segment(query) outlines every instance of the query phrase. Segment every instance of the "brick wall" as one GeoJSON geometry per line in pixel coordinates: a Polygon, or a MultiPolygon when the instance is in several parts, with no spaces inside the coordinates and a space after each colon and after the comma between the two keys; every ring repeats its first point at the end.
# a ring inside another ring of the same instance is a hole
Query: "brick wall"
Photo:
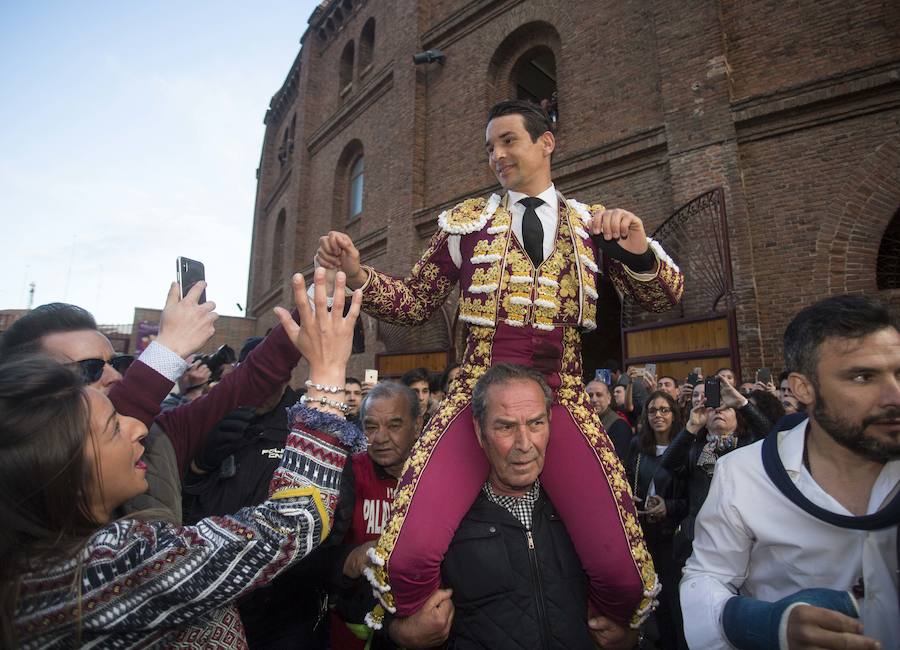
{"type": "MultiPolygon", "coordinates": [[[[487,107],[510,93],[510,73],[519,56],[539,44],[553,52],[557,70],[560,118],[553,175],[561,191],[578,198],[627,208],[644,217],[651,231],[684,202],[717,185],[725,190],[739,364],[748,378],[758,366],[780,367],[780,336],[795,310],[835,291],[875,292],[874,261],[881,235],[900,203],[900,42],[896,38],[900,10],[879,0],[803,2],[752,1],[743,3],[529,0],[342,1],[322,4],[313,16],[297,60],[271,103],[261,161],[248,301],[259,332],[272,324],[271,305],[289,303],[288,277],[293,270],[310,271],[318,237],[333,228],[345,230],[359,244],[364,260],[389,273],[404,274],[425,246],[438,212],[459,198],[497,188],[482,151],[487,107]],[[341,52],[352,39],[358,52],[361,30],[371,17],[377,26],[371,67],[354,67],[352,88],[342,95],[338,82],[341,52]],[[363,148],[366,171],[363,215],[350,223],[346,219],[344,156],[354,146],[363,148]],[[274,222],[281,208],[288,214],[283,273],[273,278],[270,268],[274,222]],[[286,171],[276,161],[282,133],[296,114],[295,147],[286,171]],[[431,47],[445,52],[446,64],[412,65],[411,55],[431,47]]],[[[440,317],[421,330],[401,336],[366,318],[367,351],[350,362],[354,373],[374,365],[374,355],[400,345],[422,351],[446,334],[440,317]]],[[[893,306],[900,306],[900,291],[880,292],[893,306]]]]}
{"type": "MultiPolygon", "coordinates": [[[[212,353],[222,345],[226,344],[233,348],[237,356],[246,339],[257,334],[257,319],[226,316],[220,316],[215,323],[216,332],[200,352],[202,354],[212,353]]],[[[148,308],[135,308],[132,332],[131,350],[135,350],[137,342],[138,323],[142,322],[159,323],[161,310],[148,308]]]]}

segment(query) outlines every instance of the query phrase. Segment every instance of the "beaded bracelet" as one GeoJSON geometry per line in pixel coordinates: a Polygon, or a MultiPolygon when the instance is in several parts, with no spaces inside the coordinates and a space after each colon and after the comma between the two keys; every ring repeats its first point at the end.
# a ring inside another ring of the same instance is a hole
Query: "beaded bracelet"
{"type": "Polygon", "coordinates": [[[305,382],[305,386],[310,389],[313,389],[324,392],[332,393],[345,392],[345,387],[343,386],[327,385],[315,383],[308,379],[305,382]]]}
{"type": "Polygon", "coordinates": [[[337,409],[341,411],[341,413],[346,414],[350,412],[350,407],[348,404],[329,399],[323,396],[319,397],[311,397],[307,394],[305,394],[300,397],[300,402],[304,404],[311,403],[317,403],[337,409]]]}

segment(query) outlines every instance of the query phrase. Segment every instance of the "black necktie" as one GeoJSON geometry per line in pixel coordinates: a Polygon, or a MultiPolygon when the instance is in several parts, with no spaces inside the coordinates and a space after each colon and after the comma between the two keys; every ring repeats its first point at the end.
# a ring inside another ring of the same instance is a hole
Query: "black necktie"
{"type": "Polygon", "coordinates": [[[543,262],[543,228],[536,212],[536,208],[546,203],[541,199],[534,197],[527,197],[517,201],[526,208],[523,216],[522,227],[522,235],[524,247],[534,266],[537,267],[543,262]]]}

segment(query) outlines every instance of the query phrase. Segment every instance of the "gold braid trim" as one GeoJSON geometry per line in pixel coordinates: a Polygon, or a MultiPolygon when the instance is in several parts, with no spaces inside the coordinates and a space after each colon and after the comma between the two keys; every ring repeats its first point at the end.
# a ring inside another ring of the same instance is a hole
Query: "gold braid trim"
{"type": "MultiPolygon", "coordinates": [[[[557,400],[571,415],[576,425],[591,445],[594,450],[615,499],[621,525],[629,544],[634,565],[643,582],[643,597],[631,621],[631,627],[637,627],[657,605],[655,598],[659,591],[658,578],[639,523],[634,510],[631,490],[624,469],[609,440],[595,411],[590,404],[579,375],[563,372],[561,376],[562,384],[557,393],[557,400]]],[[[567,328],[564,336],[563,357],[563,368],[574,362],[578,368],[577,350],[580,344],[580,334],[573,328],[567,328]]]]}
{"type": "Polygon", "coordinates": [[[380,603],[366,618],[370,626],[380,625],[386,610],[393,613],[395,605],[388,578],[388,565],[420,478],[433,451],[452,422],[470,402],[475,383],[489,367],[494,328],[472,326],[469,335],[468,360],[463,364],[450,392],[435,415],[431,418],[423,434],[415,444],[403,470],[402,478],[392,504],[391,517],[377,544],[370,552],[374,557],[366,574],[380,603]]]}

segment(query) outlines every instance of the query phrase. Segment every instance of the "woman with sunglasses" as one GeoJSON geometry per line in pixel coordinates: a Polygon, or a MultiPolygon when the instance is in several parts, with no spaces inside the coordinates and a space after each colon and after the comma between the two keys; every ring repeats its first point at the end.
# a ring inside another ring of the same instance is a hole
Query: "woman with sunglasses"
{"type": "Polygon", "coordinates": [[[682,639],[680,614],[675,605],[673,594],[677,592],[679,576],[672,560],[672,540],[677,522],[685,515],[686,505],[682,487],[669,471],[660,465],[660,458],[665,452],[681,425],[680,411],[673,397],[665,391],[654,391],[648,397],[638,425],[638,434],[632,441],[631,450],[625,464],[647,545],[657,571],[662,588],[659,607],[655,613],[656,624],[659,635],[657,648],[680,648],[679,639],[682,639]]]}
{"type": "Polygon", "coordinates": [[[316,274],[315,314],[307,303],[302,276],[295,276],[294,291],[302,326],[298,327],[286,310],[276,310],[290,338],[309,363],[311,387],[306,400],[291,409],[292,431],[280,466],[273,477],[268,501],[230,516],[207,518],[188,528],[146,518],[112,519],[119,505],[147,488],[141,441],[147,430],[125,432],[109,399],[68,368],[44,357],[29,356],[8,360],[0,368],[0,550],[0,646],[29,648],[85,645],[119,647],[247,647],[234,601],[250,590],[264,584],[311,551],[328,534],[347,446],[359,446],[362,434],[343,419],[344,367],[351,351],[353,326],[359,312],[360,294],[356,291],[348,315],[343,317],[344,277],[337,278],[333,311],[327,310],[323,271],[316,274]]]}

